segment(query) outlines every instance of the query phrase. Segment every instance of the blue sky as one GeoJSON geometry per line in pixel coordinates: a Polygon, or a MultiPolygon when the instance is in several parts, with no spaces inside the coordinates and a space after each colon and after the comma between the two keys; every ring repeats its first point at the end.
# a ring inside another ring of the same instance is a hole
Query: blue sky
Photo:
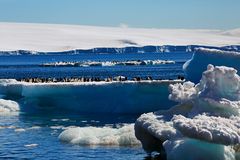
{"type": "Polygon", "coordinates": [[[39,23],[49,23],[72,24],[92,25],[103,26],[118,26],[121,24],[125,24],[131,27],[154,28],[192,28],[215,29],[227,29],[240,28],[240,0],[0,0],[0,22],[16,22],[39,23]]]}

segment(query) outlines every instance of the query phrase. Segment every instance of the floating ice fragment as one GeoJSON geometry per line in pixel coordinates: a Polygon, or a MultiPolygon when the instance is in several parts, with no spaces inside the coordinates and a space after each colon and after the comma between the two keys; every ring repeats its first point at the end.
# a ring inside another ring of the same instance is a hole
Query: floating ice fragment
{"type": "Polygon", "coordinates": [[[59,139],[64,142],[80,145],[104,145],[125,146],[131,146],[138,145],[141,143],[135,138],[134,133],[134,126],[135,125],[131,124],[122,127],[118,129],[117,128],[103,127],[79,127],[69,128],[64,131],[59,135],[59,139]]]}
{"type": "Polygon", "coordinates": [[[39,145],[37,144],[27,144],[23,146],[27,147],[37,147],[39,145]]]}
{"type": "Polygon", "coordinates": [[[210,143],[194,139],[184,138],[180,139],[174,140],[169,140],[164,142],[163,145],[166,151],[167,156],[167,160],[180,160],[178,159],[185,160],[232,160],[236,160],[235,157],[235,151],[231,147],[218,144],[210,143]]]}
{"type": "Polygon", "coordinates": [[[7,114],[13,112],[18,112],[20,109],[18,103],[14,101],[8,100],[0,99],[0,114],[7,114]]]}
{"type": "Polygon", "coordinates": [[[16,132],[25,132],[26,130],[22,128],[18,128],[18,129],[13,130],[16,132]]]}

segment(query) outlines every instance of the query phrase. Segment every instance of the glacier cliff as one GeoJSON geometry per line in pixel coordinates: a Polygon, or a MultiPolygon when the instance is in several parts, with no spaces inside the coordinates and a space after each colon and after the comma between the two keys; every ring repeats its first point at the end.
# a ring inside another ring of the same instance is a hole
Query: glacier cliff
{"type": "Polygon", "coordinates": [[[56,51],[50,51],[52,52],[46,51],[42,51],[22,50],[0,51],[0,55],[50,55],[67,54],[71,55],[72,54],[103,54],[101,53],[108,54],[117,54],[136,53],[141,53],[139,54],[146,53],[164,53],[187,52],[191,53],[195,51],[195,49],[203,47],[203,48],[216,49],[224,51],[240,51],[240,46],[238,45],[234,45],[218,47],[211,46],[195,45],[167,45],[158,46],[152,45],[147,45],[145,46],[132,46],[119,48],[117,47],[103,47],[87,49],[76,49],[72,50],[56,51]]]}

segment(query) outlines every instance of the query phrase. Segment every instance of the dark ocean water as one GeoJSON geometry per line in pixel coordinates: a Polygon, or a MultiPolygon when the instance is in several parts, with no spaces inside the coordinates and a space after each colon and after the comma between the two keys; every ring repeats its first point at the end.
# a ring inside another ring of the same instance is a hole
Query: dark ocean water
{"type": "Polygon", "coordinates": [[[0,129],[0,159],[110,159],[143,159],[146,155],[140,146],[131,147],[125,146],[124,147],[118,146],[83,146],[73,145],[61,142],[58,138],[59,135],[62,131],[61,127],[76,126],[96,126],[100,127],[111,124],[117,124],[125,122],[130,123],[134,123],[136,116],[123,116],[118,115],[110,116],[102,115],[104,116],[94,115],[73,115],[57,116],[29,115],[27,116],[23,115],[18,116],[0,116],[0,123],[2,127],[7,127],[0,129]],[[37,144],[37,146],[27,146],[32,144],[37,144]],[[68,121],[64,121],[65,118],[68,121]],[[22,128],[25,131],[21,131],[22,128]]]}
{"type": "MultiPolygon", "coordinates": [[[[126,124],[134,123],[136,119],[139,115],[134,115],[85,114],[44,114],[32,114],[20,113],[20,115],[0,116],[0,159],[110,159],[144,159],[147,155],[140,146],[81,146],[64,143],[58,139],[59,134],[63,131],[62,127],[74,126],[78,126],[82,127],[89,126],[101,127],[106,126],[112,126],[113,128],[120,124],[126,124]]],[[[0,78],[12,78],[17,79],[33,77],[43,77],[47,78],[52,77],[100,77],[102,78],[118,76],[134,77],[138,76],[143,77],[150,76],[157,79],[175,79],[179,75],[183,75],[182,66],[185,61],[191,58],[192,54],[183,52],[176,53],[154,53],[132,54],[90,54],[68,55],[31,55],[9,56],[0,56],[0,78]],[[112,61],[141,60],[159,60],[172,60],[176,62],[175,64],[167,64],[143,66],[114,66],[76,67],[46,67],[40,66],[44,63],[64,61],[70,62],[77,61],[112,61]]]]}
{"type": "Polygon", "coordinates": [[[66,55],[32,55],[10,56],[0,56],[0,78],[14,78],[39,77],[45,78],[54,77],[56,78],[61,77],[82,77],[80,76],[89,77],[103,77],[125,76],[130,78],[137,76],[142,77],[147,76],[151,76],[154,78],[159,78],[163,79],[170,78],[177,78],[177,75],[182,75],[182,65],[186,60],[191,58],[192,53],[178,52],[173,53],[155,53],[133,54],[135,53],[127,54],[88,54],[66,55]],[[88,67],[42,67],[41,65],[45,63],[57,62],[64,61],[68,62],[81,61],[115,61],[138,60],[173,60],[177,63],[173,64],[152,65],[144,66],[108,66],[100,67],[102,66],[88,67]]]}

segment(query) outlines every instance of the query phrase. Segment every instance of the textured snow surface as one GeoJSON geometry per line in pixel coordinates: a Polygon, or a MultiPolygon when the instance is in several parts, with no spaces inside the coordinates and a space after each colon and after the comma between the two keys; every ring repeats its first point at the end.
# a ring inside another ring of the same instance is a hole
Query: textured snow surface
{"type": "Polygon", "coordinates": [[[121,47],[134,46],[157,45],[209,45],[216,46],[235,45],[239,45],[240,42],[239,29],[229,31],[217,30],[201,30],[179,29],[149,29],[135,28],[101,27],[91,26],[69,25],[43,24],[8,23],[0,23],[0,51],[21,50],[44,51],[63,51],[77,49],[86,49],[104,47],[121,47]]]}
{"type": "Polygon", "coordinates": [[[240,117],[233,117],[228,119],[228,118],[210,116],[202,115],[195,116],[194,118],[187,118],[183,116],[179,115],[175,115],[172,120],[173,122],[174,127],[179,131],[185,136],[193,138],[207,141],[227,145],[236,144],[240,143],[240,117]]]}
{"type": "Polygon", "coordinates": [[[146,129],[149,133],[155,137],[156,137],[162,141],[164,141],[171,138],[171,137],[175,137],[177,133],[176,134],[176,130],[173,126],[173,122],[166,122],[163,118],[163,116],[159,116],[153,113],[149,113],[141,115],[141,117],[137,120],[135,124],[136,126],[140,126],[146,129]]]}
{"type": "Polygon", "coordinates": [[[196,96],[197,92],[196,87],[195,89],[195,84],[189,81],[183,84],[181,84],[179,83],[174,85],[170,84],[169,89],[171,94],[169,95],[169,99],[177,102],[182,102],[180,103],[188,101],[192,99],[196,96]]]}

